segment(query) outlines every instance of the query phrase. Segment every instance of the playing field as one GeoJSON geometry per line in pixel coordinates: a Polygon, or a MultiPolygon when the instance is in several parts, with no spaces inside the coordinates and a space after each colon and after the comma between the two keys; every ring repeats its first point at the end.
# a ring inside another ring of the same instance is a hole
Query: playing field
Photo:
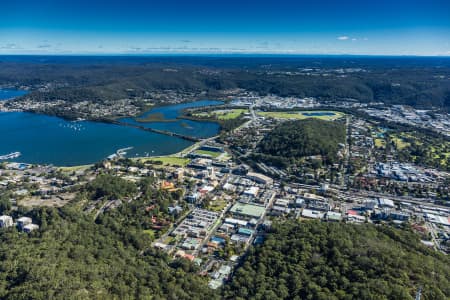
{"type": "Polygon", "coordinates": [[[140,159],[144,161],[159,162],[157,161],[162,162],[163,165],[180,166],[184,167],[185,166],[190,162],[190,159],[186,158],[177,157],[169,156],[163,156],[161,157],[154,157],[142,158],[140,159]]]}
{"type": "Polygon", "coordinates": [[[194,114],[194,116],[203,117],[210,117],[210,118],[214,117],[220,120],[226,120],[238,118],[241,114],[248,112],[248,110],[246,109],[226,109],[224,110],[217,110],[209,112],[205,112],[194,114]]]}
{"type": "Polygon", "coordinates": [[[258,115],[268,117],[279,119],[293,119],[300,120],[310,118],[315,118],[323,120],[327,120],[330,121],[338,119],[344,116],[344,113],[333,111],[290,111],[286,112],[258,112],[258,115]]]}
{"type": "Polygon", "coordinates": [[[71,172],[80,171],[84,171],[88,169],[94,165],[80,165],[80,166],[62,167],[58,168],[63,172],[71,172]]]}
{"type": "Polygon", "coordinates": [[[202,155],[208,155],[214,158],[216,158],[222,154],[222,152],[211,151],[203,150],[196,150],[195,153],[202,155]]]}

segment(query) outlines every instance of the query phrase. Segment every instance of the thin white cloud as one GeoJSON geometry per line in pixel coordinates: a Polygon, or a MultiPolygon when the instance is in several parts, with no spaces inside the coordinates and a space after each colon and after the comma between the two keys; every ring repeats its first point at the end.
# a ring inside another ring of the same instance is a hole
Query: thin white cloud
{"type": "Polygon", "coordinates": [[[342,41],[349,40],[349,37],[347,36],[340,36],[338,37],[337,38],[337,39],[342,41]]]}
{"type": "Polygon", "coordinates": [[[10,43],[0,46],[0,49],[12,50],[23,49],[20,46],[14,43],[10,43]]]}

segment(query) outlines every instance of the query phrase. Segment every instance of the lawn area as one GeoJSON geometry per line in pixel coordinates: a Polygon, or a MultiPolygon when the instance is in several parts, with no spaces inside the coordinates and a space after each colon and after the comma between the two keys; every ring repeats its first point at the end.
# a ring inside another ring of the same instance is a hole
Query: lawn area
{"type": "Polygon", "coordinates": [[[401,150],[411,145],[410,144],[410,143],[405,142],[402,138],[396,137],[392,137],[392,141],[393,140],[395,144],[397,149],[400,150],[401,150]]]}
{"type": "Polygon", "coordinates": [[[318,118],[316,119],[326,120],[330,121],[338,119],[344,116],[345,114],[340,112],[332,111],[289,111],[285,112],[258,112],[258,115],[266,117],[270,117],[280,119],[292,119],[301,120],[309,118],[318,118]]]}
{"type": "Polygon", "coordinates": [[[220,200],[210,201],[208,208],[210,210],[215,212],[219,212],[223,210],[226,207],[227,203],[225,200],[221,199],[220,200]]]}
{"type": "Polygon", "coordinates": [[[222,153],[224,154],[218,159],[221,161],[228,161],[232,158],[230,154],[226,152],[222,153]]]}
{"type": "Polygon", "coordinates": [[[374,140],[375,147],[380,148],[381,148],[385,147],[386,143],[384,139],[380,139],[378,138],[374,140]]]}
{"type": "Polygon", "coordinates": [[[162,162],[163,165],[180,166],[185,167],[190,161],[190,159],[186,158],[177,157],[171,156],[163,156],[159,157],[154,157],[142,158],[140,159],[144,162],[150,161],[151,162],[158,162],[158,161],[162,162]]]}
{"type": "Polygon", "coordinates": [[[176,241],[175,237],[169,236],[167,236],[163,242],[164,243],[168,245],[171,244],[171,243],[176,241]]]}
{"type": "Polygon", "coordinates": [[[214,158],[216,158],[222,154],[222,152],[211,151],[203,150],[196,150],[195,153],[202,155],[209,155],[214,158]]]}
{"type": "Polygon", "coordinates": [[[155,238],[155,234],[154,230],[150,229],[146,229],[148,230],[143,230],[144,233],[149,235],[149,236],[151,239],[152,240],[156,239],[155,238]]]}
{"type": "Polygon", "coordinates": [[[243,113],[245,113],[249,111],[246,109],[226,109],[224,110],[217,110],[209,112],[205,112],[194,114],[194,116],[203,117],[216,118],[220,120],[228,120],[237,118],[243,113]]]}
{"type": "Polygon", "coordinates": [[[93,166],[93,165],[89,164],[91,165],[83,165],[68,167],[60,167],[59,169],[63,172],[74,172],[82,170],[86,170],[93,166]]]}

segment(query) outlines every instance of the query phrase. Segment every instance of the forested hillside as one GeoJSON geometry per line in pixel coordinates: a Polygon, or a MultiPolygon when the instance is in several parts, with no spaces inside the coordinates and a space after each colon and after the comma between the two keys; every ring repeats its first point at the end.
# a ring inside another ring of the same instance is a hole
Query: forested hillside
{"type": "Polygon", "coordinates": [[[202,299],[206,297],[213,299],[213,294],[201,277],[192,272],[192,266],[184,261],[171,262],[166,255],[150,247],[150,241],[147,235],[133,227],[125,226],[112,217],[104,216],[96,224],[92,218],[73,209],[65,208],[60,210],[52,209],[43,209],[35,212],[33,218],[41,220],[41,230],[29,236],[14,229],[0,231],[0,299],[202,299]]]}
{"type": "Polygon", "coordinates": [[[355,99],[362,102],[383,102],[387,104],[407,104],[428,109],[432,106],[450,109],[450,60],[443,58],[398,58],[354,57],[262,57],[249,59],[245,57],[224,58],[204,57],[83,57],[53,58],[36,56],[26,58],[0,57],[0,84],[29,85],[43,85],[50,84],[54,87],[48,91],[37,91],[25,97],[38,101],[48,101],[59,99],[71,102],[85,101],[100,102],[131,97],[145,97],[148,91],[176,90],[182,92],[208,92],[208,96],[215,96],[217,92],[229,89],[240,88],[263,94],[276,94],[282,96],[315,97],[321,100],[355,99]]]}
{"type": "Polygon", "coordinates": [[[248,253],[228,284],[221,290],[210,290],[207,285],[207,278],[198,275],[199,268],[186,260],[172,258],[151,246],[152,235],[148,233],[150,214],[146,208],[153,202],[153,214],[164,218],[168,207],[178,195],[155,190],[152,177],[139,182],[142,195],[131,202],[125,201],[118,207],[95,217],[87,211],[80,209],[86,204],[118,196],[127,198],[136,192],[136,185],[109,175],[102,175],[80,191],[76,201],[62,208],[40,208],[25,212],[21,210],[11,213],[15,216],[26,214],[40,225],[40,229],[29,234],[21,233],[14,228],[0,229],[0,299],[224,299],[411,299],[419,287],[423,287],[423,299],[448,299],[450,295],[450,259],[421,245],[416,235],[409,231],[371,225],[354,225],[331,223],[290,221],[274,224],[263,245],[250,248],[248,253]]]}
{"type": "Polygon", "coordinates": [[[450,299],[450,261],[448,257],[427,249],[420,244],[417,236],[410,232],[384,227],[376,227],[372,225],[355,225],[332,223],[324,223],[313,221],[299,223],[295,221],[276,224],[263,245],[251,249],[243,264],[236,272],[231,283],[225,287],[224,295],[226,299],[378,299],[413,299],[418,289],[422,287],[422,300],[450,299]]]}
{"type": "Polygon", "coordinates": [[[304,120],[292,121],[285,122],[279,125],[274,129],[260,142],[259,146],[262,153],[268,155],[285,159],[298,158],[314,155],[320,155],[324,156],[326,162],[331,163],[337,159],[337,153],[339,149],[339,143],[345,143],[345,128],[343,124],[337,121],[333,122],[316,119],[308,119],[304,120]]]}
{"type": "Polygon", "coordinates": [[[151,214],[145,209],[152,202],[154,208],[152,215],[166,217],[167,208],[177,196],[165,191],[160,191],[155,188],[155,179],[151,176],[139,182],[141,193],[136,197],[138,184],[107,174],[99,176],[80,190],[74,202],[62,208],[37,208],[27,212],[20,210],[6,212],[16,217],[25,214],[40,225],[40,229],[30,234],[21,233],[15,228],[0,229],[0,299],[195,299],[214,298],[217,294],[208,288],[206,279],[197,275],[197,268],[187,260],[174,260],[166,254],[155,249],[151,245],[153,235],[149,233],[151,214]],[[90,213],[88,207],[95,204],[99,207],[109,199],[131,199],[134,196],[134,201],[121,200],[121,206],[97,215],[90,213]]]}

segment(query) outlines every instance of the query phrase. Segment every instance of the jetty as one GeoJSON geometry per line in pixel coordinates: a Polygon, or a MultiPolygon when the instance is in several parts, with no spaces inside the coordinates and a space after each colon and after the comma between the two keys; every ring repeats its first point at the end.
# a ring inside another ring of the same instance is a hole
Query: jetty
{"type": "Polygon", "coordinates": [[[132,147],[128,147],[126,148],[118,149],[116,152],[116,153],[118,156],[122,156],[126,155],[127,152],[125,151],[131,150],[134,148],[132,147]]]}

